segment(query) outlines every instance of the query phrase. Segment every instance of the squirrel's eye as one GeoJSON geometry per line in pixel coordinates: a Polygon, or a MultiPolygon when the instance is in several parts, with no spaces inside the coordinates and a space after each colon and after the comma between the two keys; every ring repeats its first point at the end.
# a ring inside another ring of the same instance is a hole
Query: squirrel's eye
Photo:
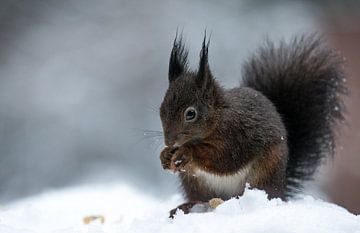
{"type": "Polygon", "coordinates": [[[197,112],[195,108],[193,107],[188,107],[185,112],[184,114],[185,116],[185,121],[190,122],[191,122],[195,121],[197,116],[197,112]]]}

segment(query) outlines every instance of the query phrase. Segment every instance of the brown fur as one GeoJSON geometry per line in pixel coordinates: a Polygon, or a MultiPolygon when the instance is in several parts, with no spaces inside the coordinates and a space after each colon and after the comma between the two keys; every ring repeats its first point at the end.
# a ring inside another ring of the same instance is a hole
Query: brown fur
{"type": "MultiPolygon", "coordinates": [[[[223,89],[213,78],[207,62],[207,47],[204,40],[198,73],[187,71],[184,58],[177,57],[186,50],[175,42],[170,62],[169,75],[170,85],[160,109],[160,113],[164,131],[166,148],[161,152],[160,158],[164,168],[179,172],[182,186],[188,200],[192,203],[199,201],[205,202],[215,197],[229,199],[232,195],[225,193],[218,195],[200,178],[196,176],[196,171],[200,170],[221,177],[228,177],[236,174],[250,164],[248,176],[243,177],[244,183],[249,182],[254,187],[264,189],[270,193],[272,197],[282,197],[283,185],[283,171],[285,170],[287,157],[286,132],[281,119],[272,103],[260,93],[248,88],[238,88],[227,90],[223,89]],[[196,121],[189,123],[184,120],[184,111],[190,106],[196,107],[199,116],[196,121]],[[175,147],[176,142],[181,147],[175,147]]],[[[241,195],[245,186],[240,186],[233,196],[241,195]]]]}
{"type": "Polygon", "coordinates": [[[265,190],[268,194],[270,198],[279,197],[284,198],[285,179],[284,181],[286,163],[284,163],[282,156],[287,154],[287,148],[282,145],[277,145],[270,149],[267,156],[264,156],[256,160],[253,166],[253,169],[249,175],[250,179],[250,186],[265,190]]]}

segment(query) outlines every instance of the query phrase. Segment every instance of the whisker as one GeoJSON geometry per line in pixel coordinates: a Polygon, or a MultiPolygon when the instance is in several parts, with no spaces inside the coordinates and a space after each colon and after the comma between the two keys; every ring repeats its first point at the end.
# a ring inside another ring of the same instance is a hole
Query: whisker
{"type": "Polygon", "coordinates": [[[154,151],[159,151],[159,149],[163,143],[163,139],[162,132],[154,130],[141,130],[137,129],[135,130],[139,133],[134,137],[138,138],[134,141],[134,145],[139,145],[139,143],[144,144],[145,142],[145,145],[150,146],[151,149],[152,147],[151,151],[156,152],[154,151]],[[140,133],[141,131],[141,135],[140,133]]]}
{"type": "Polygon", "coordinates": [[[163,134],[164,133],[160,132],[144,131],[142,136],[145,138],[163,138],[163,134]]]}
{"type": "Polygon", "coordinates": [[[163,139],[163,132],[161,131],[156,130],[140,129],[133,129],[137,132],[136,134],[136,138],[137,136],[140,140],[137,142],[145,141],[143,140],[148,140],[150,139],[156,141],[162,141],[163,139]]]}
{"type": "Polygon", "coordinates": [[[164,133],[162,131],[154,130],[141,130],[145,133],[152,134],[157,134],[161,135],[164,133]]]}
{"type": "Polygon", "coordinates": [[[156,106],[146,106],[146,109],[151,111],[152,112],[157,113],[158,115],[159,111],[159,108],[156,106]]]}
{"type": "Polygon", "coordinates": [[[158,130],[152,130],[144,129],[134,128],[132,129],[138,132],[140,132],[144,135],[157,135],[162,136],[163,134],[163,132],[158,130]]]}

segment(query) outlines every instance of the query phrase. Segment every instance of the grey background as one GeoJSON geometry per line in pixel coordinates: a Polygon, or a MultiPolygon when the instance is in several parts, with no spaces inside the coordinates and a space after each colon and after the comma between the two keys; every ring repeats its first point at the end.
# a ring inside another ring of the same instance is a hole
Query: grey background
{"type": "Polygon", "coordinates": [[[211,33],[210,64],[215,75],[226,88],[239,84],[241,63],[267,36],[275,40],[291,37],[298,34],[319,31],[314,10],[307,3],[278,1],[265,5],[260,1],[167,1],[163,0],[149,1],[82,0],[76,1],[39,1],[1,0],[0,7],[0,202],[7,201],[41,192],[47,189],[87,182],[125,181],[156,195],[166,195],[176,192],[177,188],[175,177],[163,171],[158,158],[160,149],[163,145],[161,137],[143,136],[143,130],[162,130],[157,111],[167,86],[167,70],[169,55],[176,29],[183,30],[188,47],[191,66],[196,69],[198,56],[205,28],[211,33]]]}

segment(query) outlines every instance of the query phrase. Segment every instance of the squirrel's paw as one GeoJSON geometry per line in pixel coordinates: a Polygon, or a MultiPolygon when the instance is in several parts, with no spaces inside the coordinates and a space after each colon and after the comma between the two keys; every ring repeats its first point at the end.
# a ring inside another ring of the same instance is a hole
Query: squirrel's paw
{"type": "Polygon", "coordinates": [[[171,161],[172,157],[174,156],[175,152],[178,148],[170,147],[165,147],[162,151],[160,155],[160,159],[163,169],[170,169],[171,161]]]}
{"type": "Polygon", "coordinates": [[[218,198],[213,198],[207,202],[197,201],[193,201],[187,202],[171,210],[169,218],[174,218],[178,210],[182,210],[184,214],[193,213],[203,213],[211,211],[215,209],[224,202],[222,199],[218,198]]]}
{"type": "Polygon", "coordinates": [[[175,208],[170,211],[169,219],[170,218],[174,218],[174,217],[178,210],[182,210],[184,213],[185,214],[191,213],[190,212],[191,210],[195,205],[203,203],[204,202],[198,201],[194,201],[190,202],[184,203],[175,208]]]}
{"type": "Polygon", "coordinates": [[[184,146],[183,146],[176,150],[171,160],[170,169],[170,170],[182,172],[185,172],[186,170],[185,166],[191,161],[191,159],[190,152],[188,148],[184,146]]]}

